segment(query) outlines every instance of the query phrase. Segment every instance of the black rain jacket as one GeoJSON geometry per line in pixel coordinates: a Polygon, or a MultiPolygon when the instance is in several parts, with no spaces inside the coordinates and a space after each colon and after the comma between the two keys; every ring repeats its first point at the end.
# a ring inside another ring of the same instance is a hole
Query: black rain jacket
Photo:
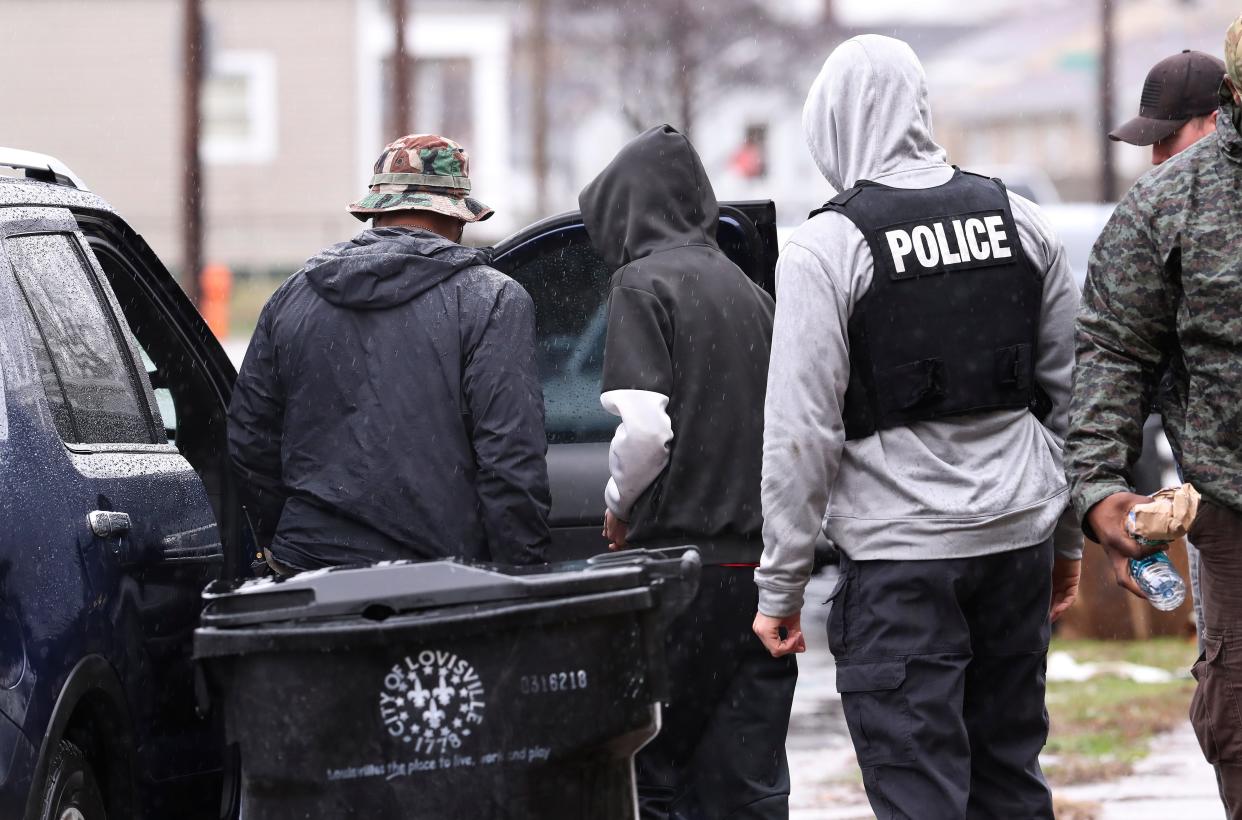
{"type": "Polygon", "coordinates": [[[368,230],[317,255],[277,290],[263,309],[233,392],[229,414],[229,446],[258,536],[278,560],[298,569],[399,559],[431,560],[447,557],[515,564],[542,563],[548,535],[549,494],[541,385],[536,367],[533,303],[523,287],[487,265],[486,252],[458,245],[428,231],[393,227],[368,230]]]}

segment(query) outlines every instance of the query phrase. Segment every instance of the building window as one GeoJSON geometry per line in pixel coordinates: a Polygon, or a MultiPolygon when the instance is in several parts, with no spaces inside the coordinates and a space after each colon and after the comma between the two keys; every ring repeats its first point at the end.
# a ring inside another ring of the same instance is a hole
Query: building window
{"type": "Polygon", "coordinates": [[[204,85],[202,99],[202,134],[201,151],[204,161],[213,164],[263,164],[275,159],[277,148],[277,116],[276,63],[273,54],[262,52],[233,52],[227,51],[212,55],[204,85]]]}

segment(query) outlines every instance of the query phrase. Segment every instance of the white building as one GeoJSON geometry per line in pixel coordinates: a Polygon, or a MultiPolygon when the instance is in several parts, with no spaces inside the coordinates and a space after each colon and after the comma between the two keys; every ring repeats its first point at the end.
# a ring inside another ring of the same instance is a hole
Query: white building
{"type": "MultiPolygon", "coordinates": [[[[203,0],[210,65],[203,96],[205,262],[223,261],[239,271],[288,273],[315,250],[354,234],[360,224],[345,212],[346,205],[364,193],[376,157],[393,135],[386,119],[394,37],[386,0],[203,0]]],[[[0,35],[0,88],[5,102],[0,124],[0,144],[58,155],[125,216],[168,264],[180,264],[181,163],[181,3],[160,0],[7,0],[0,35]],[[54,45],[31,32],[55,32],[54,45]]],[[[525,216],[509,205],[513,189],[524,184],[513,169],[510,95],[516,4],[505,0],[415,0],[406,38],[415,63],[414,120],[422,130],[457,132],[470,152],[477,193],[498,210],[479,237],[493,240],[517,227],[525,216]]]]}

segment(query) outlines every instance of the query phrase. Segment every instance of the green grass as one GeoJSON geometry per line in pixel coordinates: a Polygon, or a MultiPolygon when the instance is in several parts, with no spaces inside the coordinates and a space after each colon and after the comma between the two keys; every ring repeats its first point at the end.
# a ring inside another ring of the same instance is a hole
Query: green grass
{"type": "MultiPolygon", "coordinates": [[[[1150,738],[1185,723],[1194,683],[1186,676],[1166,683],[1140,684],[1116,676],[1102,676],[1083,682],[1050,682],[1047,701],[1051,719],[1051,734],[1044,754],[1054,757],[1044,769],[1052,783],[1064,784],[1125,776],[1148,752],[1150,738]]],[[[1051,651],[1067,651],[1080,663],[1122,661],[1156,667],[1184,676],[1197,655],[1194,645],[1181,639],[1155,639],[1147,641],[1054,641],[1051,651]]]]}
{"type": "Polygon", "coordinates": [[[1138,641],[1053,640],[1050,652],[1062,651],[1069,652],[1078,662],[1098,662],[1121,661],[1160,668],[1176,673],[1187,673],[1199,653],[1193,643],[1183,638],[1165,637],[1138,641]]]}

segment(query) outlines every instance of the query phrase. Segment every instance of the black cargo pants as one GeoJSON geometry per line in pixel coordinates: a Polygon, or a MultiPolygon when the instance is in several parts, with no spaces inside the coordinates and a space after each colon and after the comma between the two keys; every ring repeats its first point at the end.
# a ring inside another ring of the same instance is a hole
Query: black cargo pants
{"type": "Polygon", "coordinates": [[[726,820],[788,818],[789,782],[785,745],[797,671],[794,656],[774,660],[751,630],[759,593],[753,581],[753,567],[704,566],[698,596],[671,626],[666,644],[670,675],[670,700],[664,707],[661,733],[637,754],[636,767],[641,816],[645,820],[726,820]]]}
{"type": "Polygon", "coordinates": [[[828,620],[829,643],[837,662],[837,685],[871,805],[879,820],[1053,819],[1052,800],[1037,759],[1049,732],[1044,696],[1053,550],[1047,544],[979,558],[917,561],[851,561],[842,556],[842,576],[828,620]]]}

